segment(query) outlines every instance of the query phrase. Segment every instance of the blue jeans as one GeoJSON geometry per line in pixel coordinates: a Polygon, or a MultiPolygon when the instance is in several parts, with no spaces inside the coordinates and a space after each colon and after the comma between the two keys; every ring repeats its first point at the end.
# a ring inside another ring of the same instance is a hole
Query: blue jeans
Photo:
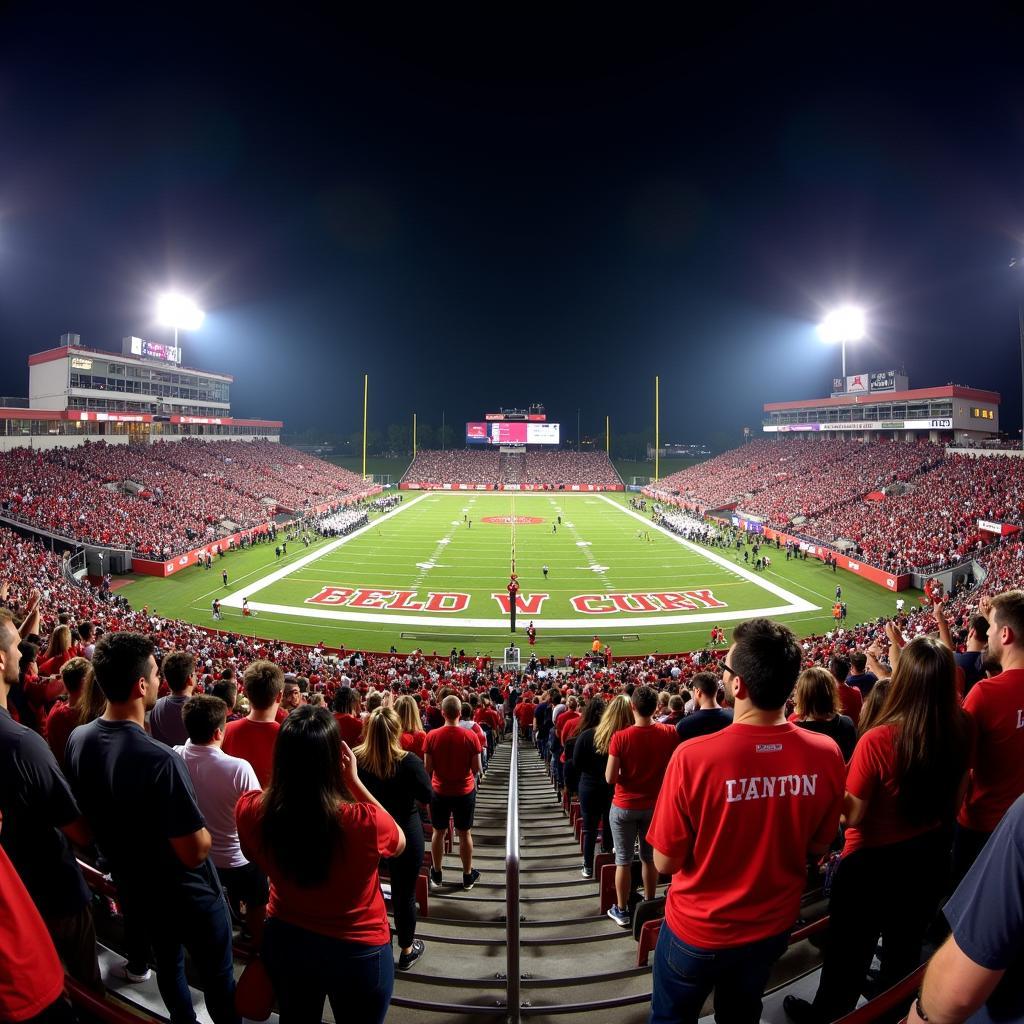
{"type": "Polygon", "coordinates": [[[149,937],[154,955],[159,993],[166,1006],[172,1024],[195,1024],[196,1017],[184,968],[184,949],[188,950],[193,966],[198,971],[207,1009],[215,1024],[237,1024],[239,1018],[234,1005],[235,981],[233,973],[232,929],[227,903],[222,893],[219,900],[203,907],[186,900],[173,910],[162,912],[158,920],[150,920],[149,937]]]}
{"type": "Polygon", "coordinates": [[[383,1024],[389,1007],[394,983],[394,963],[391,943],[377,946],[342,941],[285,923],[275,918],[268,918],[264,934],[262,953],[277,999],[281,1024],[321,1024],[325,998],[329,999],[335,1020],[364,1024],[383,1024]]]}
{"type": "Polygon", "coordinates": [[[722,1024],[758,1024],[762,1008],[762,996],[773,966],[788,946],[789,932],[746,945],[719,949],[703,949],[689,945],[675,935],[663,921],[654,958],[652,1004],[649,1024],[689,1024],[698,1020],[705,1001],[713,989],[715,1020],[722,1024]]]}

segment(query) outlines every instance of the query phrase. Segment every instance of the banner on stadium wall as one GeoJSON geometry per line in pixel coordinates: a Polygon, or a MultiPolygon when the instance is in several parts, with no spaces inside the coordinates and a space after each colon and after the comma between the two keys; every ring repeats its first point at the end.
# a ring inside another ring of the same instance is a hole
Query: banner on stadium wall
{"type": "Polygon", "coordinates": [[[841,431],[876,430],[949,430],[954,428],[952,418],[939,417],[940,418],[904,420],[872,421],[853,421],[818,423],[772,424],[763,425],[763,432],[841,431]]]}
{"type": "Polygon", "coordinates": [[[766,527],[763,534],[770,541],[774,541],[777,537],[782,544],[792,541],[802,551],[806,551],[808,555],[822,559],[829,555],[835,557],[838,568],[848,571],[895,592],[907,589],[911,584],[911,574],[890,574],[881,569],[850,558],[845,554],[827,546],[818,544],[766,527]]]}
{"type": "Polygon", "coordinates": [[[402,490],[462,490],[495,491],[578,492],[621,492],[626,489],[624,484],[599,485],[587,484],[580,485],[514,484],[496,485],[492,484],[440,483],[421,482],[402,482],[397,486],[402,490]]]}
{"type": "Polygon", "coordinates": [[[1020,531],[1020,527],[1010,524],[978,518],[977,523],[978,529],[1003,536],[1007,536],[1016,533],[1020,531]]]}
{"type": "MultiPolygon", "coordinates": [[[[235,549],[239,549],[243,535],[262,535],[268,532],[268,524],[263,524],[246,530],[241,530],[195,549],[169,560],[132,559],[132,572],[150,576],[167,577],[189,566],[195,565],[208,551],[213,557],[217,557],[221,549],[228,550],[233,540],[235,549]]],[[[309,510],[309,514],[320,515],[340,506],[347,506],[382,492],[382,487],[376,486],[356,498],[335,502],[324,503],[309,510]]]]}

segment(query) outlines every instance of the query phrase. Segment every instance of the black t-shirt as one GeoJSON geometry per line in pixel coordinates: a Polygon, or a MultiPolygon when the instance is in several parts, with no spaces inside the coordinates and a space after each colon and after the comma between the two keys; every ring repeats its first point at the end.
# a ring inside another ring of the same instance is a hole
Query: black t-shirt
{"type": "Polygon", "coordinates": [[[407,753],[398,764],[394,775],[384,780],[361,767],[359,771],[360,779],[373,796],[378,800],[404,830],[415,821],[415,827],[421,827],[416,802],[429,803],[432,797],[431,781],[420,758],[412,753],[407,753]]]}
{"type": "Polygon", "coordinates": [[[0,843],[11,860],[41,913],[47,918],[74,915],[90,900],[90,893],[77,866],[71,846],[61,829],[81,816],[73,795],[46,742],[35,732],[13,721],[6,709],[0,709],[0,843]]]}
{"type": "Polygon", "coordinates": [[[847,677],[846,684],[858,688],[861,692],[863,697],[867,697],[877,680],[877,676],[871,672],[867,672],[860,674],[852,674],[847,677]]]}
{"type": "Polygon", "coordinates": [[[83,812],[93,828],[98,846],[106,857],[118,888],[140,904],[174,910],[185,901],[202,910],[218,900],[222,890],[210,860],[194,869],[186,868],[175,855],[169,839],[188,836],[205,826],[184,761],[169,748],[152,738],[137,723],[96,720],[75,730],[67,742],[66,765],[69,782],[83,812]]]}
{"type": "Polygon", "coordinates": [[[677,722],[675,727],[681,743],[696,737],[714,733],[732,724],[733,720],[733,712],[727,709],[719,708],[705,710],[700,708],[677,722]]]}
{"type": "Polygon", "coordinates": [[[837,715],[829,720],[797,720],[794,724],[801,728],[827,736],[833,739],[839,747],[844,761],[849,762],[852,757],[857,741],[857,732],[852,719],[845,715],[837,715]]]}
{"type": "Polygon", "coordinates": [[[953,655],[957,665],[963,669],[965,680],[964,696],[985,675],[982,667],[983,659],[983,652],[958,652],[953,655]]]}
{"type": "Polygon", "coordinates": [[[597,783],[606,784],[605,774],[608,760],[608,753],[601,754],[595,749],[594,742],[595,729],[592,728],[585,730],[576,737],[572,755],[573,766],[581,776],[581,782],[584,775],[588,783],[592,784],[597,783]]]}
{"type": "Polygon", "coordinates": [[[545,701],[537,706],[534,717],[535,725],[538,737],[542,738],[546,737],[552,726],[552,716],[553,708],[550,702],[545,701]]]}
{"type": "Polygon", "coordinates": [[[968,1019],[971,1024],[1018,1021],[1024,1018],[1024,796],[1020,796],[1010,808],[943,911],[957,945],[973,962],[990,971],[1001,970],[1006,972],[984,1006],[968,1019]]]}

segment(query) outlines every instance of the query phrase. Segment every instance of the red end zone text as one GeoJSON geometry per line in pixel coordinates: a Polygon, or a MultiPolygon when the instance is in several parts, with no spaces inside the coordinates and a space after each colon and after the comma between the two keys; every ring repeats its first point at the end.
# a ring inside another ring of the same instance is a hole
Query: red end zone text
{"type": "Polygon", "coordinates": [[[462,593],[442,592],[430,592],[421,600],[417,591],[362,588],[325,587],[316,595],[308,599],[304,603],[397,611],[458,613],[466,610],[470,602],[470,595],[462,593]]]}
{"type": "Polygon", "coordinates": [[[579,595],[570,599],[571,606],[578,612],[589,615],[624,613],[645,613],[669,611],[687,611],[705,608],[726,608],[727,604],[716,599],[711,591],[706,589],[681,592],[657,592],[579,595]]]}

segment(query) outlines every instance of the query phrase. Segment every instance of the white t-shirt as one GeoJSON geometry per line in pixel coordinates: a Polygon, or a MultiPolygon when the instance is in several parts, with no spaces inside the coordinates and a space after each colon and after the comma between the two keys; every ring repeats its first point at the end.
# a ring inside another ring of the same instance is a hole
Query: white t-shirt
{"type": "Polygon", "coordinates": [[[210,857],[217,868],[235,868],[245,866],[248,862],[241,852],[235,817],[235,806],[242,793],[263,788],[249,761],[228,755],[214,745],[197,745],[188,740],[185,744],[173,748],[183,759],[196,791],[197,801],[212,839],[210,857]]]}

